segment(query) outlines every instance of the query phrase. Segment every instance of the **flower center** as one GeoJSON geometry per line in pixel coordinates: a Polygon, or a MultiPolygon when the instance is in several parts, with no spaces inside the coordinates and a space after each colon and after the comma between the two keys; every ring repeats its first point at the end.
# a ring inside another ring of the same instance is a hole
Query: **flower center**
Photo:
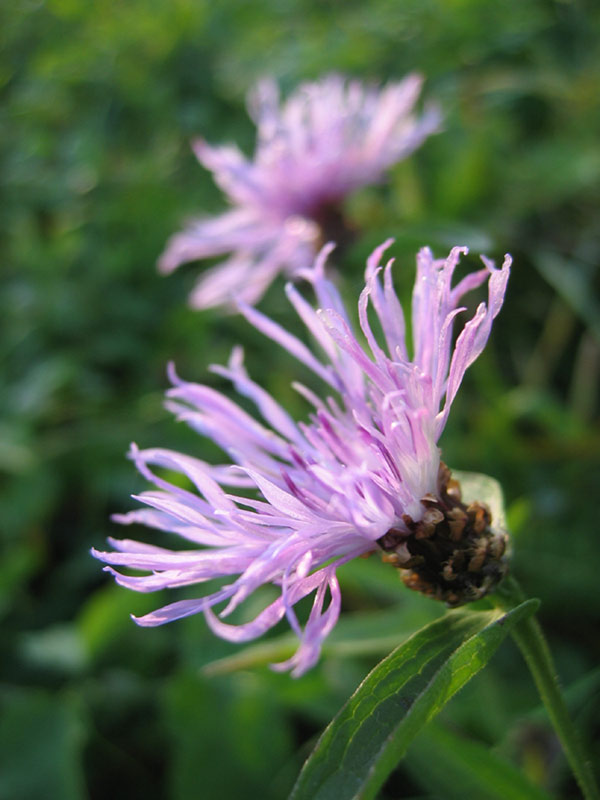
{"type": "Polygon", "coordinates": [[[444,602],[452,608],[481,598],[493,590],[507,572],[508,567],[504,556],[508,539],[507,533],[491,529],[491,511],[485,503],[475,502],[468,505],[462,502],[460,484],[451,477],[451,471],[441,462],[438,477],[438,497],[428,494],[420,500],[425,509],[421,519],[416,522],[408,515],[402,515],[406,529],[392,528],[377,541],[384,553],[383,560],[402,570],[402,580],[409,588],[444,602]]]}
{"type": "Polygon", "coordinates": [[[356,231],[349,224],[338,203],[326,202],[313,209],[309,215],[319,227],[320,233],[319,247],[321,247],[331,241],[336,242],[336,251],[339,253],[344,251],[353,242],[356,237],[356,231]]]}

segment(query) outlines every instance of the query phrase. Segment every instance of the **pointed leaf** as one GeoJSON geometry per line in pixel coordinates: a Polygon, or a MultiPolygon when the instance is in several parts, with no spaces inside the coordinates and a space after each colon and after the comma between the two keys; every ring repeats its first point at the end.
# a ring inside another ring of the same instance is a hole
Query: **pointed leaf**
{"type": "MultiPolygon", "coordinates": [[[[412,603],[413,596],[405,592],[407,601],[390,609],[361,613],[344,614],[323,645],[323,657],[347,657],[374,654],[384,655],[390,652],[399,642],[404,640],[417,628],[439,616],[437,604],[412,603]]],[[[202,669],[203,674],[210,677],[277,662],[290,657],[298,646],[298,638],[293,634],[287,633],[262,642],[250,645],[230,655],[208,663],[202,669]]],[[[414,600],[421,600],[415,595],[414,600]]]]}
{"type": "Polygon", "coordinates": [[[539,604],[537,600],[528,600],[506,614],[497,612],[453,611],[416,633],[384,659],[367,677],[325,731],[305,765],[291,795],[292,800],[341,800],[373,798],[417,734],[444,706],[453,695],[484,666],[515,624],[534,613],[539,604]]]}

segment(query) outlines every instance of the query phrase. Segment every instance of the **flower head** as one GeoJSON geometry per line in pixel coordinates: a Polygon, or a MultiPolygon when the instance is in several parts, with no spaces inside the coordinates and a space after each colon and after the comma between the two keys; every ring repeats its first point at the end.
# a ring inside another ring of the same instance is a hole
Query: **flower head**
{"type": "Polygon", "coordinates": [[[257,126],[257,146],[252,162],[234,145],[212,147],[202,140],[195,141],[194,152],[202,165],[213,172],[215,180],[230,201],[231,208],[219,216],[201,219],[171,238],[158,264],[162,272],[170,272],[187,261],[230,254],[228,258],[205,274],[192,294],[191,303],[197,309],[231,303],[234,297],[250,304],[257,302],[277,274],[283,270],[291,278],[311,264],[321,243],[331,238],[338,239],[340,222],[340,202],[353,190],[380,180],[387,169],[413,151],[439,124],[439,112],[430,110],[419,118],[412,112],[423,82],[415,74],[379,89],[333,75],[319,82],[303,84],[281,105],[275,82],[263,81],[250,98],[250,112],[257,126]]]}
{"type": "MultiPolygon", "coordinates": [[[[322,352],[319,358],[297,338],[250,306],[241,307],[249,322],[308,366],[328,387],[323,400],[303,385],[294,385],[313,407],[307,422],[296,423],[272,396],[250,379],[243,366],[241,350],[235,349],[228,365],[211,367],[256,406],[261,422],[215,389],[173,378],[174,386],[168,393],[170,408],[198,432],[216,442],[235,466],[215,466],[179,453],[161,449],[131,450],[131,456],[141,473],[157,487],[137,497],[147,508],[116,517],[121,524],[139,523],[176,534],[191,544],[191,549],[174,551],[129,540],[111,541],[116,552],[94,554],[106,563],[149,573],[141,576],[124,575],[108,567],[120,585],[143,592],[200,583],[212,578],[224,578],[223,587],[203,597],[178,601],[136,620],[141,625],[157,625],[202,611],[215,634],[237,643],[260,636],[285,616],[301,642],[295,656],[276,667],[300,675],[317,661],[323,641],[338,619],[341,597],[335,569],[352,558],[381,548],[400,566],[414,566],[416,556],[409,546],[435,530],[453,541],[467,528],[480,537],[489,522],[484,511],[463,508],[447,475],[440,484],[440,453],[437,443],[465,371],[482,351],[503,301],[511,258],[499,270],[484,258],[484,268],[468,275],[452,288],[452,275],[463,248],[454,248],[446,260],[435,260],[428,248],[419,252],[412,304],[413,355],[407,353],[404,314],[392,284],[391,262],[383,269],[378,265],[388,241],[371,255],[357,309],[365,345],[356,336],[337,289],[323,276],[327,247],[305,276],[314,286],[320,308],[316,311],[291,284],[287,286],[288,297],[322,352]],[[280,595],[250,622],[235,626],[223,620],[262,584],[276,585],[280,595]],[[453,327],[463,295],[488,280],[488,302],[480,304],[453,344],[453,327]],[[302,597],[314,594],[311,614],[302,628],[293,608],[302,597]],[[152,470],[157,466],[185,475],[194,489],[181,488],[152,470]],[[379,321],[385,342],[377,341],[369,321],[369,305],[379,321]],[[218,616],[212,609],[223,602],[227,604],[218,616]]],[[[468,579],[479,593],[487,578],[468,579]]]]}

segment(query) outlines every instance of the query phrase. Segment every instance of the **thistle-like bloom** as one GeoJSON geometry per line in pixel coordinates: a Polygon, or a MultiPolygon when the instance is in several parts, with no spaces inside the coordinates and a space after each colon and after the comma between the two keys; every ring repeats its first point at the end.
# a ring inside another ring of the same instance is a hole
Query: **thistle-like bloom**
{"type": "Polygon", "coordinates": [[[303,84],[281,105],[276,83],[264,80],[250,97],[249,110],[257,126],[257,146],[251,162],[233,145],[212,147],[201,139],[194,143],[194,151],[200,163],[214,174],[214,179],[230,201],[231,208],[218,216],[200,219],[171,238],[160,260],[159,269],[166,273],[189,261],[230,254],[226,260],[211,269],[200,279],[189,301],[196,309],[231,304],[234,298],[254,305],[280,271],[292,278],[311,265],[321,244],[330,239],[340,240],[341,202],[353,190],[380,180],[388,168],[411,153],[440,124],[438,111],[431,109],[419,118],[412,112],[423,81],[415,74],[379,89],[333,75],[314,83],[303,84]]]}
{"type": "Polygon", "coordinates": [[[319,306],[318,312],[289,284],[288,297],[321,350],[320,358],[297,338],[250,306],[241,307],[248,321],[313,371],[327,388],[323,399],[303,385],[293,384],[313,408],[306,422],[296,423],[272,396],[251,380],[243,367],[241,350],[235,349],[228,367],[212,366],[212,371],[231,381],[236,390],[256,406],[261,422],[212,387],[182,381],[173,374],[174,387],[168,392],[170,408],[183,420],[225,450],[234,466],[217,466],[165,449],[131,450],[131,456],[141,473],[157,487],[137,497],[147,508],[116,517],[121,524],[139,523],[178,535],[193,547],[175,551],[128,540],[111,542],[116,552],[94,554],[109,565],[144,571],[147,575],[127,576],[107,567],[120,585],[144,592],[224,578],[222,587],[202,597],[177,601],[136,620],[141,626],[154,626],[203,611],[214,633],[236,643],[256,638],[286,616],[301,643],[292,658],[276,667],[300,675],[317,662],[323,641],[338,620],[341,598],[335,570],[343,563],[380,548],[385,558],[410,571],[408,584],[455,604],[482,595],[500,574],[494,566],[502,554],[503,540],[488,536],[489,514],[484,505],[463,506],[456,486],[440,463],[438,440],[466,369],[483,350],[504,297],[510,263],[508,256],[500,270],[484,258],[484,268],[466,276],[453,289],[451,279],[463,248],[454,248],[446,260],[435,260],[428,248],[419,252],[412,304],[413,357],[407,351],[404,314],[392,284],[391,260],[384,269],[378,265],[388,241],[371,255],[358,305],[359,322],[367,344],[356,335],[336,288],[324,277],[325,247],[312,270],[304,275],[314,286],[319,306]],[[235,626],[223,620],[264,583],[276,586],[280,595],[252,620],[235,626]],[[453,344],[453,326],[462,296],[488,280],[488,302],[480,304],[453,344]],[[303,628],[294,611],[296,602],[314,594],[312,609],[303,628]],[[441,576],[432,578],[431,565],[420,555],[427,538],[427,552],[439,552],[441,576]],[[160,476],[155,467],[182,474],[193,488],[182,488],[160,476]],[[371,328],[369,308],[379,321],[383,341],[378,341],[371,328]],[[217,617],[212,608],[225,602],[226,606],[217,617]]]}

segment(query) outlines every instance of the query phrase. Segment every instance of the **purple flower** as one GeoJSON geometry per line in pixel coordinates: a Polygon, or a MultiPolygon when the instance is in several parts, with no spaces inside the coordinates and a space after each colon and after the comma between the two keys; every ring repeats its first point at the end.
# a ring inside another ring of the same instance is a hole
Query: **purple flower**
{"type": "MultiPolygon", "coordinates": [[[[322,643],[339,618],[341,597],[335,569],[349,560],[378,549],[400,551],[416,527],[436,520],[430,501],[439,494],[440,453],[437,443],[465,371],[483,350],[503,301],[511,259],[507,256],[501,270],[483,257],[484,268],[469,274],[452,288],[452,275],[464,248],[454,248],[446,260],[435,260],[428,248],[419,251],[412,305],[413,357],[407,351],[404,314],[392,284],[391,260],[383,270],[378,264],[389,241],[374,251],[367,264],[366,284],[358,302],[358,314],[366,345],[356,336],[336,287],[323,276],[329,247],[323,249],[313,269],[303,274],[316,291],[319,310],[315,310],[291,284],[287,286],[288,297],[322,352],[319,358],[301,341],[251,306],[240,307],[250,322],[313,371],[327,387],[322,398],[300,383],[293,386],[313,408],[306,422],[295,422],[276,400],[247,376],[240,349],[235,349],[228,366],[213,366],[211,371],[230,380],[237,391],[255,404],[261,422],[210,386],[186,383],[173,374],[168,405],[178,416],[228,454],[233,466],[217,466],[165,449],[138,450],[134,445],[130,454],[140,472],[157,488],[136,497],[146,508],[115,517],[121,524],[139,523],[181,536],[192,548],[174,551],[129,540],[110,541],[117,552],[93,554],[108,564],[150,573],[138,576],[124,575],[106,566],[120,585],[143,592],[195,584],[214,578],[224,578],[222,587],[203,597],[175,602],[136,620],[142,626],[154,626],[203,611],[214,633],[235,643],[255,639],[286,616],[300,643],[294,657],[276,667],[300,675],[317,662],[322,643]],[[280,595],[250,622],[234,626],[223,620],[262,584],[274,584],[280,595]],[[453,344],[453,326],[462,296],[488,280],[488,302],[480,304],[453,344]],[[313,593],[315,599],[304,628],[293,611],[297,601],[313,593]],[[154,472],[155,466],[183,475],[194,489],[185,489],[154,472]],[[385,344],[377,341],[369,320],[369,305],[379,321],[385,344]],[[223,602],[227,604],[217,617],[212,608],[223,602]]],[[[454,508],[453,532],[465,527],[454,508]]]]}
{"type": "Polygon", "coordinates": [[[340,240],[341,202],[353,190],[380,180],[387,169],[413,151],[439,124],[439,113],[431,109],[419,118],[412,113],[423,81],[415,74],[379,89],[333,75],[314,83],[303,84],[281,105],[276,83],[264,80],[250,98],[250,112],[257,125],[257,147],[251,162],[233,145],[214,147],[199,139],[193,147],[200,164],[210,170],[232,207],[219,216],[200,219],[171,238],[159,262],[159,269],[167,274],[185,262],[231,253],[226,260],[209,270],[198,283],[189,301],[196,309],[232,303],[232,298],[251,304],[257,302],[277,274],[282,271],[292,278],[312,263],[320,245],[329,239],[340,240]]]}

